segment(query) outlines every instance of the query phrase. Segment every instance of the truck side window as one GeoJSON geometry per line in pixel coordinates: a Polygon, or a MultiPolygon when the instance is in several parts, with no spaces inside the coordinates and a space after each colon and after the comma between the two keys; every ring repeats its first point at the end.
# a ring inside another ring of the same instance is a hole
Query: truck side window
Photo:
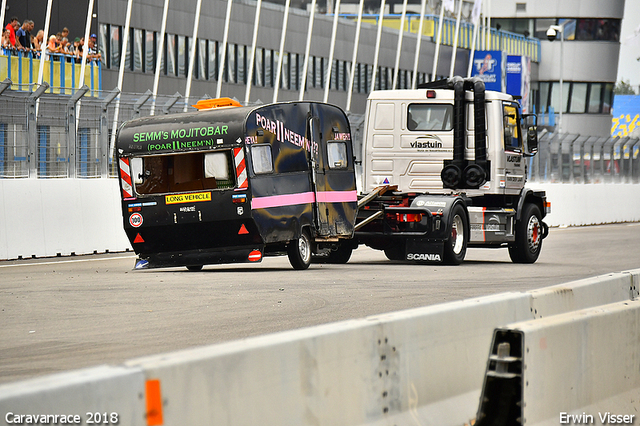
{"type": "Polygon", "coordinates": [[[504,146],[505,150],[518,151],[519,153],[522,149],[522,145],[520,136],[520,132],[518,124],[519,118],[517,109],[514,105],[505,104],[503,108],[504,113],[503,117],[504,123],[504,146]]]}
{"type": "Polygon", "coordinates": [[[411,131],[422,131],[426,130],[439,131],[448,131],[452,129],[451,119],[453,112],[453,105],[425,104],[410,104],[408,108],[407,121],[408,119],[407,128],[411,131]]]}
{"type": "Polygon", "coordinates": [[[251,155],[253,170],[255,174],[262,174],[269,173],[273,172],[273,162],[271,149],[271,145],[267,144],[263,144],[259,145],[251,145],[251,155]]]}
{"type": "Polygon", "coordinates": [[[327,141],[327,156],[330,169],[343,169],[347,168],[348,162],[347,152],[347,148],[346,143],[339,141],[327,141]]]}

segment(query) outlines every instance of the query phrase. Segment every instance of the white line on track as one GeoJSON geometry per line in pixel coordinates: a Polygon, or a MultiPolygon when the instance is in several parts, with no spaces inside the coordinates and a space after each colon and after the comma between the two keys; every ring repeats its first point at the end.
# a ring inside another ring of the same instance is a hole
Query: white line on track
{"type": "Polygon", "coordinates": [[[51,265],[67,263],[89,262],[102,261],[114,260],[119,259],[135,259],[136,257],[134,254],[129,256],[121,256],[104,258],[96,259],[88,259],[66,260],[61,260],[48,262],[28,263],[23,263],[12,265],[0,265],[0,268],[5,268],[25,266],[30,266],[51,265]]]}

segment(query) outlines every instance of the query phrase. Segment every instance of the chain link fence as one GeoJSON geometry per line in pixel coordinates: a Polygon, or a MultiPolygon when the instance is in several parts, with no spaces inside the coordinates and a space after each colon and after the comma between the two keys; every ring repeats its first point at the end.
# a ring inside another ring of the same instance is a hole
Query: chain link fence
{"type": "MultiPolygon", "coordinates": [[[[154,100],[150,91],[143,94],[137,93],[97,92],[92,96],[82,96],[77,92],[67,96],[48,93],[6,91],[0,95],[0,178],[104,178],[117,176],[118,168],[112,143],[113,132],[125,121],[135,118],[183,111],[185,104],[180,94],[159,96],[154,100]]],[[[568,183],[640,183],[640,138],[618,138],[550,133],[543,130],[539,139],[539,153],[528,159],[528,176],[530,181],[568,183]]],[[[360,156],[364,131],[364,115],[349,114],[353,135],[354,151],[360,156]]],[[[195,103],[197,99],[191,98],[189,104],[195,103]]]]}

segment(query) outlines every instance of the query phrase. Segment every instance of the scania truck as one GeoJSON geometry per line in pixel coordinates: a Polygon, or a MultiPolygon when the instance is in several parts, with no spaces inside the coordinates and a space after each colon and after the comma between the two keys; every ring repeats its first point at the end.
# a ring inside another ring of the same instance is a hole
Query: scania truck
{"type": "Polygon", "coordinates": [[[384,251],[389,259],[419,262],[459,264],[463,261],[468,247],[507,248],[512,261],[518,263],[534,263],[539,256],[543,239],[548,235],[548,227],[542,220],[551,209],[544,192],[525,188],[527,158],[537,153],[537,131],[534,115],[522,114],[518,101],[508,94],[485,90],[484,83],[478,78],[465,79],[455,78],[428,83],[414,90],[373,91],[367,101],[362,160],[362,186],[354,239],[344,243],[353,245],[362,244],[384,251]]]}

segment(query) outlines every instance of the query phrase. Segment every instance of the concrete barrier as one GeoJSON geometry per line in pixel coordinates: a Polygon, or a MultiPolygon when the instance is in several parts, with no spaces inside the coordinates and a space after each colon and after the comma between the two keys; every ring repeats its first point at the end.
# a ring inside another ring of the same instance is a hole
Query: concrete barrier
{"type": "MultiPolygon", "coordinates": [[[[365,425],[418,424],[463,425],[476,417],[494,329],[513,323],[534,324],[555,319],[564,313],[620,301],[628,302],[637,296],[639,269],[522,293],[508,293],[375,316],[133,360],[120,367],[106,367],[0,386],[0,415],[37,413],[54,414],[61,410],[69,414],[83,414],[94,409],[126,414],[132,421],[122,424],[175,425],[240,425],[267,424],[290,425],[365,425]]],[[[575,350],[590,350],[589,340],[575,340],[575,350]]],[[[620,338],[639,341],[639,327],[620,338]]],[[[617,335],[616,329],[599,328],[598,332],[617,335]]],[[[1,424],[10,424],[4,416],[1,424]]],[[[631,374],[640,375],[637,368],[631,374]]]]}
{"type": "Polygon", "coordinates": [[[130,245],[123,230],[118,183],[117,179],[0,179],[0,259],[12,259],[77,254],[87,254],[130,250],[130,245]]]}
{"type": "Polygon", "coordinates": [[[496,330],[486,376],[478,417],[477,426],[495,426],[521,424],[536,426],[566,424],[638,424],[640,413],[638,409],[640,402],[640,300],[620,302],[515,324],[496,330]]]}
{"type": "Polygon", "coordinates": [[[21,424],[75,424],[88,425],[93,420],[95,424],[118,424],[124,426],[145,426],[145,385],[143,373],[140,369],[118,366],[100,366],[71,372],[57,374],[7,385],[0,386],[0,425],[21,424]],[[64,415],[66,420],[46,418],[40,416],[64,415]],[[20,415],[31,416],[31,419],[15,417],[20,415]],[[35,416],[42,420],[37,422],[35,416]]]}

